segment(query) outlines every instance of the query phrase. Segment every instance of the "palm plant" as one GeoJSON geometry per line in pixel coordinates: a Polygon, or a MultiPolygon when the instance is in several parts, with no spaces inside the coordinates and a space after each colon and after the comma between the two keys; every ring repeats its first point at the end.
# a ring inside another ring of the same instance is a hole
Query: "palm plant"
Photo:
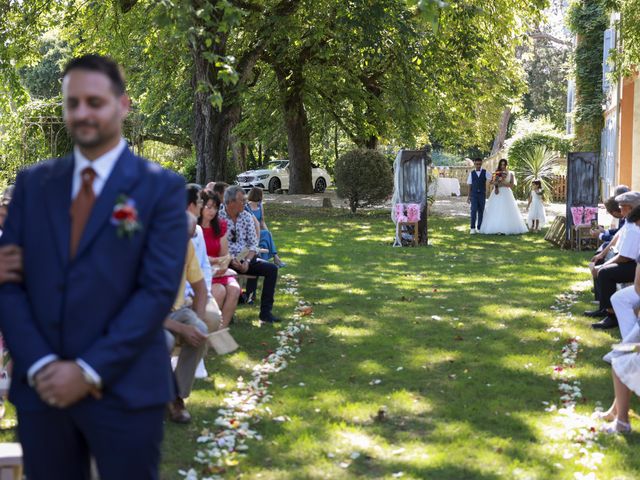
{"type": "Polygon", "coordinates": [[[549,198],[551,187],[551,178],[553,175],[553,169],[557,164],[557,157],[555,153],[543,145],[538,145],[524,155],[522,166],[522,173],[525,175],[524,180],[524,186],[527,192],[531,190],[533,181],[537,179],[541,181],[544,194],[544,198],[549,198]]]}

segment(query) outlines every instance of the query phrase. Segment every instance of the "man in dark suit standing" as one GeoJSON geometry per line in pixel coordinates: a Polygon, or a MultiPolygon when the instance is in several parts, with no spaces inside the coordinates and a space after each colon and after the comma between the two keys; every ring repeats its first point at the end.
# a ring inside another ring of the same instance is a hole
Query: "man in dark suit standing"
{"type": "Polygon", "coordinates": [[[483,158],[476,158],[474,161],[474,169],[469,173],[467,181],[469,188],[469,192],[467,201],[471,206],[471,217],[470,234],[475,234],[479,232],[483,220],[486,198],[486,187],[487,181],[491,179],[491,175],[482,167],[483,158]]]}
{"type": "Polygon", "coordinates": [[[22,249],[22,283],[11,282],[0,285],[0,327],[7,341],[14,363],[10,399],[17,406],[19,436],[23,447],[25,471],[29,480],[89,480],[89,456],[95,457],[101,480],[157,479],[165,406],[175,395],[162,324],[174,300],[182,272],[187,242],[183,179],[133,154],[122,137],[122,125],[130,107],[123,78],[116,63],[98,55],[88,55],[72,60],[63,71],[64,119],[76,146],[71,156],[41,162],[19,174],[0,245],[14,245],[22,249]]]}

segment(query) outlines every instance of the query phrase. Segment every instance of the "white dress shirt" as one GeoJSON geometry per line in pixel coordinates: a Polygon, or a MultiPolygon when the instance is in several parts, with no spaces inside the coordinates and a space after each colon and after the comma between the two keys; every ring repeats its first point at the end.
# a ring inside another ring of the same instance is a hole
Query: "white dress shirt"
{"type": "Polygon", "coordinates": [[[96,172],[93,184],[93,188],[96,198],[99,196],[109,176],[122,152],[127,146],[126,142],[122,137],[116,147],[92,161],[88,160],[81,152],[77,146],[74,147],[74,169],[72,181],[72,186],[71,199],[75,198],[79,191],[82,183],[81,173],[85,168],[90,167],[96,172]]]}
{"type": "Polygon", "coordinates": [[[640,228],[634,222],[626,222],[622,228],[619,240],[617,244],[618,248],[618,255],[635,260],[640,254],[640,228]]]}
{"type": "MultiPolygon", "coordinates": [[[[85,168],[90,167],[96,172],[93,184],[93,188],[96,198],[99,196],[123,150],[127,147],[127,143],[122,137],[117,146],[92,161],[88,160],[81,152],[78,146],[74,146],[74,168],[72,180],[72,187],[71,198],[74,199],[78,193],[82,182],[81,177],[81,173],[85,168]]],[[[50,354],[36,361],[29,369],[27,373],[28,381],[30,385],[34,386],[34,378],[38,371],[51,362],[58,360],[58,356],[54,354],[50,354]]],[[[90,378],[96,386],[101,387],[101,378],[97,372],[88,364],[80,358],[75,361],[90,378]]]]}

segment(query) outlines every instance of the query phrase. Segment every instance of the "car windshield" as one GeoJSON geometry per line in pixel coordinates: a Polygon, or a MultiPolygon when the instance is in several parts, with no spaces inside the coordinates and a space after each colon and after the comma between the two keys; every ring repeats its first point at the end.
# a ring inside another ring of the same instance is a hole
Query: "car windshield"
{"type": "Polygon", "coordinates": [[[288,160],[276,160],[268,163],[266,167],[267,169],[276,170],[274,169],[279,169],[287,167],[288,163],[289,163],[288,160]]]}

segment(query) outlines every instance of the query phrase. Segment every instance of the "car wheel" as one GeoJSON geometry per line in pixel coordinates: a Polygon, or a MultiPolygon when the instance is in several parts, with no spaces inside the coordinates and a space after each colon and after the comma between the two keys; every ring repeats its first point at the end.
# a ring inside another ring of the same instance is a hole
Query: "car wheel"
{"type": "Polygon", "coordinates": [[[317,193],[323,193],[326,189],[326,185],[327,187],[326,180],[322,177],[320,177],[316,180],[314,190],[317,193]]]}
{"type": "Polygon", "coordinates": [[[268,189],[269,193],[274,193],[279,190],[281,189],[281,183],[279,179],[280,178],[274,177],[269,182],[268,189]]]}

